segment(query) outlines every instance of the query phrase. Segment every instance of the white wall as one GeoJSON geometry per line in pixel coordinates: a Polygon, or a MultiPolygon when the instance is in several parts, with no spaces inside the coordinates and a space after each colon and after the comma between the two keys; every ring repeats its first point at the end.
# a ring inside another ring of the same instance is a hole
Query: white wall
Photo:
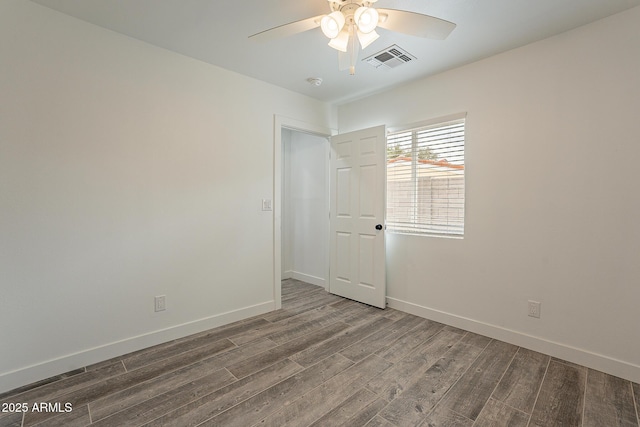
{"type": "Polygon", "coordinates": [[[283,276],[291,277],[324,287],[326,283],[327,263],[326,255],[328,238],[328,190],[327,186],[328,160],[328,139],[306,133],[286,129],[282,131],[283,151],[283,197],[284,201],[283,214],[283,276]]]}
{"type": "Polygon", "coordinates": [[[332,111],[326,104],[117,34],[22,0],[0,1],[0,325],[0,391],[136,349],[272,309],[274,305],[273,215],[261,210],[261,198],[273,198],[273,156],[274,114],[329,127],[332,111]],[[167,295],[167,311],[154,314],[153,296],[167,295]]]}
{"type": "Polygon", "coordinates": [[[466,220],[464,240],[388,235],[388,296],[391,305],[594,367],[636,381],[640,381],[640,220],[639,172],[640,156],[640,34],[640,7],[635,8],[564,34],[377,95],[338,107],[340,133],[379,124],[398,125],[467,111],[466,172],[466,220]],[[542,302],[541,319],[526,317],[528,299],[542,302]]]}

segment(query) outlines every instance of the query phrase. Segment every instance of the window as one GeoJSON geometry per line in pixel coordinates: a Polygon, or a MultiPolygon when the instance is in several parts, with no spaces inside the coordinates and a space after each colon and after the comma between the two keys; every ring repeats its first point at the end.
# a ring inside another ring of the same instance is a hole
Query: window
{"type": "Polygon", "coordinates": [[[387,139],[387,230],[404,233],[462,237],[464,233],[465,182],[464,149],[465,119],[458,116],[426,125],[391,132],[387,139]]]}

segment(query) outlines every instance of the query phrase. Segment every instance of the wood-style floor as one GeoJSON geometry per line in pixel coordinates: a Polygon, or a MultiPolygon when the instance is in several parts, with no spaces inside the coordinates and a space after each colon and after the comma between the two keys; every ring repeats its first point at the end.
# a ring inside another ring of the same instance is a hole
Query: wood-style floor
{"type": "Polygon", "coordinates": [[[582,426],[586,427],[639,426],[640,385],[548,356],[391,309],[381,310],[328,294],[322,288],[292,280],[283,281],[283,309],[106,361],[0,395],[1,406],[8,409],[10,403],[28,403],[29,413],[0,413],[0,426],[241,426],[452,426],[478,427],[493,426],[582,426]],[[52,402],[56,411],[69,402],[74,410],[66,413],[32,412],[33,403],[52,402]]]}

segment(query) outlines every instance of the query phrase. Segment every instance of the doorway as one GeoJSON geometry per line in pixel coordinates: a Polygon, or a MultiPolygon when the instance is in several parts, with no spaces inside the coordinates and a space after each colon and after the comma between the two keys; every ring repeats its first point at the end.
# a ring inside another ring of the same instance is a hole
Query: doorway
{"type": "Polygon", "coordinates": [[[276,309],[281,308],[281,279],[293,278],[324,287],[328,290],[328,275],[329,267],[328,252],[329,230],[329,137],[334,133],[331,129],[275,115],[274,132],[274,299],[276,309]]]}
{"type": "Polygon", "coordinates": [[[282,129],[282,136],[282,255],[282,279],[292,278],[326,288],[327,243],[329,230],[327,173],[328,155],[327,138],[290,129],[282,129]]]}
{"type": "Polygon", "coordinates": [[[282,279],[290,277],[324,286],[327,291],[380,308],[386,307],[386,287],[384,229],[386,138],[385,125],[346,133],[332,138],[328,131],[276,116],[274,134],[274,259],[273,293],[275,309],[281,309],[282,279]]]}

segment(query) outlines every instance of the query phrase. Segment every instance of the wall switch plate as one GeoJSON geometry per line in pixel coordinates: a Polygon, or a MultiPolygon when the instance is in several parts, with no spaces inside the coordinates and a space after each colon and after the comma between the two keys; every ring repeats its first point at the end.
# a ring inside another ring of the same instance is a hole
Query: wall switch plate
{"type": "Polygon", "coordinates": [[[164,295],[159,295],[161,296],[156,296],[154,300],[155,304],[155,312],[163,311],[166,310],[166,296],[164,295]]]}
{"type": "Polygon", "coordinates": [[[272,211],[272,200],[270,199],[262,199],[262,211],[272,211]]]}
{"type": "Polygon", "coordinates": [[[540,302],[529,300],[528,303],[528,316],[536,318],[540,318],[540,314],[541,304],[540,302]]]}

